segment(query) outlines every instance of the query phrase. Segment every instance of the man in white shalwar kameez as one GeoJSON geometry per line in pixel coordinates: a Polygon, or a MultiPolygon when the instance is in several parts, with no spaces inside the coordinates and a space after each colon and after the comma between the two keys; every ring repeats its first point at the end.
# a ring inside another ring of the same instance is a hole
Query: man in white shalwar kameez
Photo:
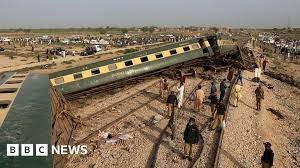
{"type": "Polygon", "coordinates": [[[181,107],[183,103],[184,88],[184,84],[181,82],[179,87],[177,89],[178,91],[177,96],[178,104],[178,108],[182,108],[181,107]]]}

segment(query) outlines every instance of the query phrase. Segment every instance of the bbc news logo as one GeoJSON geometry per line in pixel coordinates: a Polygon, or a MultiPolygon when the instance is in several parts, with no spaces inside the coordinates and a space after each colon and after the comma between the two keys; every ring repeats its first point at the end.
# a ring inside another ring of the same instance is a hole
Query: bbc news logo
{"type": "Polygon", "coordinates": [[[48,151],[48,144],[35,144],[35,149],[33,144],[7,144],[7,156],[48,156],[49,153],[54,154],[64,155],[67,154],[79,154],[83,155],[87,154],[87,146],[85,145],[72,146],[70,145],[61,145],[53,146],[55,145],[50,145],[51,148],[48,151]]]}

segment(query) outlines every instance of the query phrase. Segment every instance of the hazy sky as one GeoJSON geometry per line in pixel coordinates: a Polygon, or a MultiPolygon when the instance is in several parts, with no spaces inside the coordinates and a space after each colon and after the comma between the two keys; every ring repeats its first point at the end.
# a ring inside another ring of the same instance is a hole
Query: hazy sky
{"type": "Polygon", "coordinates": [[[288,17],[290,17],[290,22],[292,27],[300,27],[300,0],[0,0],[0,28],[35,28],[58,27],[86,27],[111,26],[141,26],[145,25],[164,26],[187,26],[191,25],[206,26],[211,26],[252,27],[286,27],[288,23],[288,17]]]}

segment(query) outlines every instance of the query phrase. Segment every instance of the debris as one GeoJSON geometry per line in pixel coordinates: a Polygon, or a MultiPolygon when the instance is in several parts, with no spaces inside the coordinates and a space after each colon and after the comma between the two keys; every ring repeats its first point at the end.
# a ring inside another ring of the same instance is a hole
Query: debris
{"type": "Polygon", "coordinates": [[[156,124],[160,122],[164,117],[163,116],[158,114],[158,115],[153,116],[151,120],[153,124],[156,124]]]}
{"type": "Polygon", "coordinates": [[[269,84],[265,81],[259,81],[262,83],[269,89],[273,89],[275,87],[271,84],[269,84]]]}
{"type": "Polygon", "coordinates": [[[127,134],[121,133],[114,135],[108,132],[103,132],[99,131],[98,137],[105,139],[105,143],[110,144],[116,144],[120,141],[124,141],[128,139],[132,139],[133,137],[131,135],[127,134]]]}
{"type": "Polygon", "coordinates": [[[282,119],[284,119],[284,117],[280,111],[272,108],[269,108],[266,110],[270,111],[279,118],[282,119]]]}
{"type": "Polygon", "coordinates": [[[95,164],[91,164],[87,167],[90,168],[97,168],[97,165],[95,164]]]}
{"type": "Polygon", "coordinates": [[[291,85],[299,88],[300,86],[294,79],[293,76],[284,74],[282,73],[278,73],[271,71],[267,71],[265,72],[264,73],[264,74],[271,77],[281,81],[287,83],[291,85]]]}

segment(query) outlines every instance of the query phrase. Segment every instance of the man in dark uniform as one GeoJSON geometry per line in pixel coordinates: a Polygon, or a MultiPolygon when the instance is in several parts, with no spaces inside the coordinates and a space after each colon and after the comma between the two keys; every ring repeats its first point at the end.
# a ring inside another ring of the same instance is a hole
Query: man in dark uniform
{"type": "Polygon", "coordinates": [[[171,91],[171,94],[168,96],[167,101],[168,110],[168,114],[170,118],[169,123],[169,127],[171,128],[172,136],[171,134],[171,139],[173,140],[177,138],[177,133],[176,135],[177,129],[177,113],[175,109],[176,105],[177,107],[178,102],[177,97],[174,92],[175,91],[171,91]]]}
{"type": "Polygon", "coordinates": [[[229,69],[229,71],[227,76],[227,80],[230,82],[232,80],[235,70],[233,66],[232,65],[229,69]]]}
{"type": "Polygon", "coordinates": [[[176,106],[177,106],[178,102],[177,98],[174,91],[171,91],[171,93],[168,97],[167,100],[166,104],[167,102],[168,112],[168,116],[171,116],[171,112],[174,111],[176,106]]]}
{"type": "Polygon", "coordinates": [[[184,159],[188,159],[190,162],[192,159],[192,157],[191,157],[196,144],[198,143],[200,138],[198,126],[195,123],[195,118],[190,118],[188,123],[184,132],[184,139],[185,143],[184,148],[184,159]]]}
{"type": "Polygon", "coordinates": [[[267,142],[265,144],[264,142],[265,148],[265,150],[262,157],[261,156],[261,160],[262,168],[271,168],[273,166],[274,154],[271,148],[271,143],[267,142]]]}
{"type": "Polygon", "coordinates": [[[215,129],[221,125],[224,119],[226,108],[226,107],[223,101],[220,100],[216,106],[216,109],[214,113],[214,120],[211,125],[211,128],[214,129],[215,129]]]}
{"type": "Polygon", "coordinates": [[[220,84],[220,101],[224,99],[222,98],[224,98],[227,86],[225,82],[226,82],[226,78],[225,80],[224,78],[220,84]]]}
{"type": "Polygon", "coordinates": [[[263,98],[264,100],[264,91],[262,87],[261,86],[260,84],[257,89],[255,91],[256,98],[256,102],[257,110],[261,110],[261,102],[263,98]]]}

